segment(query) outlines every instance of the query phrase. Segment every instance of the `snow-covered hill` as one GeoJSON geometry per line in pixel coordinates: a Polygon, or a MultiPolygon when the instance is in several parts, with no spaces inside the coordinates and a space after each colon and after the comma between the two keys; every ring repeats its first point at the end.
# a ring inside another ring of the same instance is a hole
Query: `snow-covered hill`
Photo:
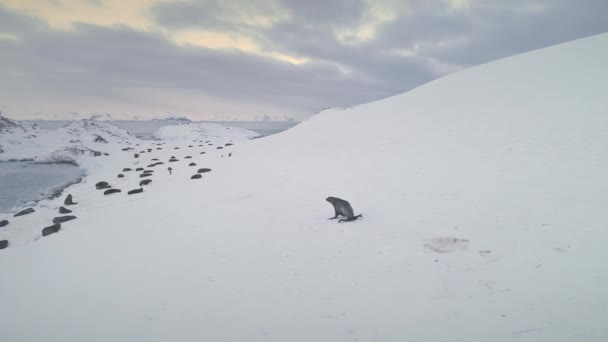
{"type": "Polygon", "coordinates": [[[214,123],[201,122],[197,123],[189,122],[180,122],[180,123],[164,126],[158,129],[154,135],[157,139],[166,140],[197,140],[215,138],[220,138],[226,140],[238,139],[237,140],[256,138],[260,135],[252,131],[236,127],[231,127],[214,123]]]}
{"type": "MultiPolygon", "coordinates": [[[[141,194],[104,196],[92,185],[104,179],[125,190],[135,187],[139,179],[134,173],[115,179],[119,167],[133,166],[131,158],[114,161],[69,190],[80,203],[73,208],[78,218],[65,224],[60,232],[32,243],[18,243],[0,252],[0,325],[3,337],[12,341],[506,341],[604,341],[608,333],[606,322],[608,269],[602,265],[606,256],[608,208],[608,124],[606,91],[608,83],[608,33],[494,62],[457,73],[398,96],[346,110],[328,110],[281,134],[228,146],[165,146],[141,157],[145,162],[176,156],[172,174],[157,168],[151,185],[141,194]],[[346,198],[364,219],[348,223],[325,220],[334,213],[325,196],[346,198]],[[198,180],[189,179],[199,166],[213,169],[198,180]]],[[[32,225],[43,226],[40,216],[24,217],[32,225]]],[[[62,203],[58,200],[47,203],[50,211],[62,203]]]]}

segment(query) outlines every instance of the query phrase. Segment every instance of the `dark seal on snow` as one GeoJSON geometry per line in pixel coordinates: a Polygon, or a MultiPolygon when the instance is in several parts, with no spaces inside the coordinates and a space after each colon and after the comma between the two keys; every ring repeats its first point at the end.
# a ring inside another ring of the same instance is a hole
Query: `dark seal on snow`
{"type": "Polygon", "coordinates": [[[120,178],[124,178],[124,175],[122,174],[118,174],[118,176],[116,177],[120,178]]]}
{"type": "Polygon", "coordinates": [[[104,195],[108,195],[116,193],[120,193],[122,191],[119,189],[109,189],[104,191],[104,195]]]}
{"type": "Polygon", "coordinates": [[[150,184],[153,181],[150,179],[146,179],[141,181],[140,181],[139,185],[142,186],[150,184]]]}
{"type": "Polygon", "coordinates": [[[109,185],[109,183],[105,181],[101,181],[97,183],[96,182],[95,186],[98,190],[101,189],[102,189],[109,185]]]}
{"type": "Polygon", "coordinates": [[[141,167],[139,167],[135,169],[137,170],[135,171],[142,171],[145,169],[141,167]]]}
{"type": "Polygon", "coordinates": [[[153,175],[150,173],[143,173],[138,177],[142,178],[149,177],[153,175]]]}
{"type": "Polygon", "coordinates": [[[353,208],[347,201],[334,197],[327,197],[326,200],[333,205],[335,212],[335,216],[328,219],[335,219],[339,216],[343,216],[347,218],[341,219],[337,222],[342,222],[353,221],[363,216],[361,214],[356,216],[354,214],[353,208]]]}
{"type": "Polygon", "coordinates": [[[186,156],[185,159],[190,159],[193,157],[191,156],[186,156]]]}
{"type": "Polygon", "coordinates": [[[0,223],[0,228],[8,225],[9,223],[9,221],[5,219],[6,220],[1,220],[0,223]]]}
{"type": "Polygon", "coordinates": [[[197,173],[206,173],[211,171],[211,169],[207,168],[202,168],[198,170],[197,173]]]}
{"type": "Polygon", "coordinates": [[[198,179],[202,178],[202,175],[200,174],[196,174],[192,176],[191,175],[191,179],[198,179]]]}
{"type": "Polygon", "coordinates": [[[143,192],[143,188],[137,188],[139,189],[135,189],[128,191],[128,195],[137,194],[137,193],[141,193],[143,192]]]}
{"type": "Polygon", "coordinates": [[[4,249],[8,247],[8,240],[4,240],[0,241],[0,250],[4,249]]]}
{"type": "Polygon", "coordinates": [[[43,228],[42,233],[42,237],[47,236],[56,233],[60,230],[61,226],[61,224],[59,223],[57,223],[45,228],[43,228]]]}
{"type": "Polygon", "coordinates": [[[59,213],[61,214],[65,214],[72,213],[72,211],[62,206],[62,207],[59,208],[59,213]]]}
{"type": "Polygon", "coordinates": [[[71,215],[67,215],[65,216],[61,216],[53,218],[53,222],[54,224],[61,223],[76,219],[78,217],[71,215]]]}
{"type": "Polygon", "coordinates": [[[27,208],[15,214],[14,217],[17,217],[29,214],[34,212],[36,211],[32,208],[27,208]]]}
{"type": "Polygon", "coordinates": [[[134,154],[134,158],[139,158],[139,154],[135,153],[137,154],[134,154]]]}
{"type": "Polygon", "coordinates": [[[65,205],[75,205],[79,203],[73,202],[73,198],[71,194],[68,194],[64,202],[65,205]]]}
{"type": "Polygon", "coordinates": [[[196,166],[196,163],[193,162],[188,165],[190,166],[196,166]]]}
{"type": "Polygon", "coordinates": [[[132,170],[131,168],[123,168],[123,172],[133,171],[132,170]]]}

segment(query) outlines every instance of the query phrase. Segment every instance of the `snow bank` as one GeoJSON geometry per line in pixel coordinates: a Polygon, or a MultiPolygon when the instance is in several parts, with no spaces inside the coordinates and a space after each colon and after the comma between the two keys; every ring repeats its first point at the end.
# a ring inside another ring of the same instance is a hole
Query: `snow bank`
{"type": "Polygon", "coordinates": [[[249,139],[260,136],[255,132],[241,128],[233,127],[212,123],[195,123],[189,122],[185,123],[164,126],[158,129],[154,134],[155,138],[163,140],[176,140],[180,139],[185,140],[207,140],[210,138],[220,138],[229,140],[234,139],[242,140],[243,139],[249,139]]]}
{"type": "MultiPolygon", "coordinates": [[[[134,341],[407,341],[604,341],[608,333],[605,321],[608,272],[601,262],[608,257],[604,244],[608,239],[608,183],[607,130],[608,34],[604,34],[498,61],[446,77],[401,95],[343,111],[328,110],[282,134],[215,149],[216,145],[190,148],[177,141],[140,159],[178,157],[171,174],[157,168],[151,186],[138,196],[115,195],[108,199],[92,188],[95,182],[106,179],[124,190],[136,187],[138,177],[114,178],[118,168],[133,165],[131,153],[119,154],[95,174],[70,190],[80,204],[75,209],[78,219],[65,224],[61,232],[32,243],[18,243],[1,252],[0,321],[3,337],[12,341],[134,341]],[[326,219],[334,214],[325,197],[331,195],[347,199],[364,219],[341,224],[326,219]],[[191,180],[190,162],[213,169],[198,180],[191,180]]],[[[54,214],[42,212],[22,220],[38,228],[54,214]]],[[[48,210],[56,209],[60,201],[51,201],[48,210]]]]}

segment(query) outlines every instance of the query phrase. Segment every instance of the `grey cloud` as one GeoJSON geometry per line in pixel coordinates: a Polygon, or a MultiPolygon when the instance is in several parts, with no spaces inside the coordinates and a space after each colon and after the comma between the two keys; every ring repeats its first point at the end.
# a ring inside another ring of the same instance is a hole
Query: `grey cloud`
{"type": "MultiPolygon", "coordinates": [[[[77,24],[74,32],[46,30],[34,32],[24,36],[20,42],[1,42],[0,69],[7,76],[0,80],[0,89],[28,89],[33,93],[28,96],[34,100],[39,93],[68,94],[72,97],[92,96],[110,101],[126,101],[139,89],[154,88],[168,93],[179,92],[210,94],[231,102],[269,103],[292,109],[295,113],[312,112],[329,105],[350,105],[389,95],[372,89],[367,80],[341,74],[336,67],[328,63],[314,62],[298,66],[255,55],[234,51],[220,51],[192,46],[178,46],[160,35],[146,33],[123,27],[109,28],[86,24],[77,24]]],[[[146,98],[136,98],[135,101],[146,102],[146,98]]],[[[8,97],[9,90],[3,93],[8,97]]]]}
{"type": "Polygon", "coordinates": [[[0,33],[4,33],[15,34],[19,36],[23,33],[30,32],[34,30],[45,28],[46,26],[43,21],[30,17],[21,15],[16,12],[9,9],[5,7],[0,4],[0,33]]]}
{"type": "MultiPolygon", "coordinates": [[[[208,0],[161,3],[150,8],[150,15],[161,25],[173,32],[185,29],[199,29],[244,35],[254,40],[264,51],[309,59],[309,63],[294,65],[270,58],[238,51],[215,50],[194,46],[179,46],[159,34],[139,31],[125,27],[107,27],[79,24],[73,32],[51,30],[38,20],[12,12],[0,6],[0,32],[13,32],[20,37],[20,41],[0,40],[0,71],[5,77],[0,78],[0,106],[17,98],[46,98],[52,102],[54,97],[93,98],[100,103],[132,103],[162,105],[163,101],[185,93],[193,99],[206,94],[245,107],[253,103],[252,115],[263,114],[255,111],[267,105],[275,105],[295,113],[311,113],[328,106],[346,106],[362,103],[400,93],[449,72],[435,68],[437,64],[462,68],[561,42],[607,31],[608,23],[602,15],[608,11],[608,3],[603,0],[514,0],[508,1],[482,0],[472,1],[470,7],[456,9],[448,7],[444,1],[420,0],[407,1],[408,12],[397,13],[396,20],[380,25],[373,40],[352,44],[339,40],[335,34],[336,30],[355,28],[370,19],[371,13],[367,1],[311,1],[285,0],[232,1],[208,0]],[[289,13],[291,18],[267,27],[252,24],[251,19],[259,15],[289,13]],[[153,98],[139,94],[140,89],[152,89],[161,96],[153,98]],[[409,57],[395,51],[416,49],[417,53],[409,57]]],[[[184,103],[175,109],[204,113],[203,109],[184,103]]]]}

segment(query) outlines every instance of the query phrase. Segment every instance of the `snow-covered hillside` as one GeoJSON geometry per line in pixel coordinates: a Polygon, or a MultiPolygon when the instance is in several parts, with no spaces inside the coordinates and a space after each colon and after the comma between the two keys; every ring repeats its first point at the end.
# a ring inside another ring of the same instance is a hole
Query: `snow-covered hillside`
{"type": "MultiPolygon", "coordinates": [[[[9,341],[602,341],[607,338],[608,270],[605,266],[608,211],[608,134],[608,98],[608,33],[494,62],[446,77],[401,95],[347,110],[328,110],[284,133],[227,147],[198,142],[193,147],[165,145],[139,157],[145,162],[176,157],[172,174],[156,167],[152,183],[140,194],[103,196],[93,185],[104,179],[125,190],[136,187],[141,178],[131,172],[117,180],[118,167],[133,167],[133,159],[112,159],[101,170],[69,190],[80,204],[73,207],[77,219],[64,224],[60,232],[31,243],[21,241],[0,252],[0,332],[9,341]],[[327,220],[334,212],[325,197],[336,196],[348,200],[363,219],[343,224],[327,220]],[[200,166],[212,169],[199,179],[190,178],[200,166]]],[[[23,217],[32,225],[44,226],[39,216],[23,217]]],[[[49,211],[61,206],[61,200],[48,202],[49,211]]]]}
{"type": "Polygon", "coordinates": [[[107,156],[108,143],[131,145],[136,139],[126,131],[112,124],[91,120],[85,120],[75,121],[64,127],[54,130],[44,130],[34,124],[2,118],[8,127],[13,127],[0,133],[0,145],[4,151],[0,156],[0,161],[30,159],[39,162],[80,162],[82,157],[99,156],[107,156]]]}
{"type": "Polygon", "coordinates": [[[183,122],[176,124],[163,126],[154,134],[155,138],[163,140],[190,140],[216,138],[220,138],[226,140],[239,139],[237,140],[254,138],[260,135],[252,131],[236,127],[230,127],[223,125],[212,123],[203,123],[183,122]]]}

